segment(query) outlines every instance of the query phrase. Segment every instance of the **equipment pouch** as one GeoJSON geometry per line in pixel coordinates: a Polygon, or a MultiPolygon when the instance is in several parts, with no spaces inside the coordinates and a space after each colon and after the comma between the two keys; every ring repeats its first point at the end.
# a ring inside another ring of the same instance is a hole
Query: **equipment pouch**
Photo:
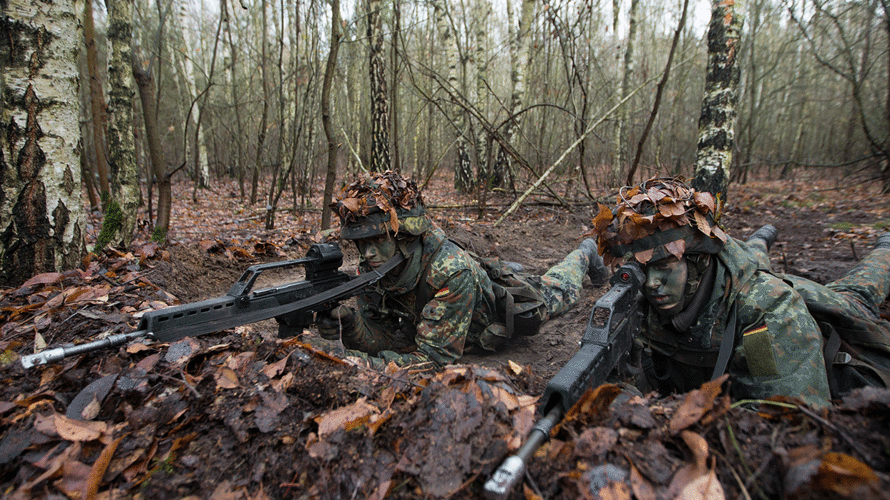
{"type": "Polygon", "coordinates": [[[496,299],[495,307],[499,318],[505,327],[504,335],[508,338],[513,338],[517,335],[529,336],[538,334],[547,314],[544,298],[538,289],[525,277],[517,273],[513,269],[498,258],[483,258],[474,256],[491,280],[496,299]]]}

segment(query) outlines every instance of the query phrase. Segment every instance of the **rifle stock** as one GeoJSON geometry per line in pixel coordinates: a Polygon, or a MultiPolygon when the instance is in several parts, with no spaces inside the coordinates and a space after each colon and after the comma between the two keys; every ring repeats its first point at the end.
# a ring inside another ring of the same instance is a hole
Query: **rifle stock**
{"type": "Polygon", "coordinates": [[[142,316],[136,331],[74,346],[60,347],[21,357],[22,366],[27,368],[60,360],[72,355],[84,353],[119,345],[136,338],[145,337],[162,342],[171,342],[273,318],[279,322],[279,336],[285,337],[293,335],[314,322],[315,313],[332,309],[342,300],[354,295],[376,281],[404,259],[399,253],[378,269],[353,278],[340,270],[343,260],[342,251],[337,243],[313,244],[305,258],[250,266],[233,285],[225,296],[148,312],[142,316]],[[259,275],[268,270],[304,266],[306,280],[275,287],[251,291],[259,275]]]}
{"type": "Polygon", "coordinates": [[[578,351],[548,384],[537,412],[543,416],[535,425],[526,441],[515,454],[507,458],[483,487],[486,498],[502,500],[508,498],[510,492],[523,478],[528,461],[537,449],[549,439],[551,432],[569,410],[581,397],[588,388],[594,388],[604,383],[612,370],[617,366],[623,355],[629,351],[634,337],[640,326],[639,305],[642,299],[640,291],[645,278],[639,265],[635,263],[622,265],[610,280],[612,288],[595,303],[578,351]]]}

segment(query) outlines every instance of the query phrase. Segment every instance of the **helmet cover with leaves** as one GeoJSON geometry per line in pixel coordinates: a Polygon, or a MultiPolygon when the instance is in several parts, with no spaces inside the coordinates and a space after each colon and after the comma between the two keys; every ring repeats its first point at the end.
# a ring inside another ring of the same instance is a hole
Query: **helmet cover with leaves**
{"type": "Polygon", "coordinates": [[[430,226],[430,221],[426,215],[421,194],[414,180],[388,170],[382,173],[373,173],[344,187],[330,207],[340,218],[341,224],[340,235],[342,239],[353,240],[374,237],[390,232],[397,235],[401,232],[416,236],[425,232],[430,226]]]}
{"type": "Polygon", "coordinates": [[[606,264],[618,264],[634,260],[644,265],[672,255],[679,258],[688,253],[718,254],[727,240],[727,234],[715,223],[719,216],[715,211],[715,199],[711,193],[698,191],[686,185],[682,177],[670,178],[653,178],[635,187],[625,186],[619,192],[616,207],[612,210],[599,203],[599,214],[592,220],[593,228],[587,235],[596,235],[598,242],[598,249],[606,264]]]}

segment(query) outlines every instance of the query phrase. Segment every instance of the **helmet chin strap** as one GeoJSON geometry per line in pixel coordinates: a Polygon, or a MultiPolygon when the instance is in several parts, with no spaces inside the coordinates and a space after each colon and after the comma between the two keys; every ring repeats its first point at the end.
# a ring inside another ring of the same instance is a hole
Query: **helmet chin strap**
{"type": "MultiPolygon", "coordinates": [[[[715,261],[710,254],[701,254],[706,257],[707,263],[704,269],[700,271],[700,280],[691,298],[687,302],[684,309],[671,317],[671,322],[675,329],[681,332],[685,332],[694,322],[698,315],[702,307],[708,300],[711,294],[716,276],[716,268],[715,261]]],[[[688,258],[686,264],[694,264],[688,258]]]]}

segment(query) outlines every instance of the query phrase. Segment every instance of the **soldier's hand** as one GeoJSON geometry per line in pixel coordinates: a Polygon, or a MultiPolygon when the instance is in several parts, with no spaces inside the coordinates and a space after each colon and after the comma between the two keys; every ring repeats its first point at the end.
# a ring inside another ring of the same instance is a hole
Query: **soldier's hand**
{"type": "Polygon", "coordinates": [[[355,324],[355,312],[349,307],[341,305],[329,311],[319,313],[316,318],[316,327],[321,337],[328,340],[340,340],[341,336],[349,336],[354,332],[355,324]]]}

